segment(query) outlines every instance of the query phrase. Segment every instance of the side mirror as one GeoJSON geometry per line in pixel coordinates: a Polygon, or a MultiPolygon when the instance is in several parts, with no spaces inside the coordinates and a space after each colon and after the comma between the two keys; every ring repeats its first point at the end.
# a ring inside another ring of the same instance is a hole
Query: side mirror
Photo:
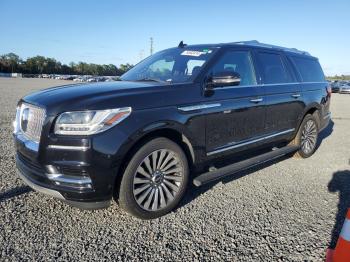
{"type": "Polygon", "coordinates": [[[208,89],[212,89],[218,87],[234,86],[238,86],[240,84],[241,80],[240,76],[237,72],[227,71],[222,71],[224,72],[220,72],[216,73],[209,78],[207,82],[207,87],[208,89]]]}

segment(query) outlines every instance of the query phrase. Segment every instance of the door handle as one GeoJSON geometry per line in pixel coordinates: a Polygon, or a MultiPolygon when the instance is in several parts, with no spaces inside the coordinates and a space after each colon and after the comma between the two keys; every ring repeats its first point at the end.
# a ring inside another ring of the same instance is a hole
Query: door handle
{"type": "Polygon", "coordinates": [[[290,95],[294,98],[298,98],[302,95],[298,94],[297,94],[290,95]]]}
{"type": "Polygon", "coordinates": [[[263,101],[263,98],[257,98],[255,99],[251,99],[250,102],[254,103],[258,103],[263,101]]]}

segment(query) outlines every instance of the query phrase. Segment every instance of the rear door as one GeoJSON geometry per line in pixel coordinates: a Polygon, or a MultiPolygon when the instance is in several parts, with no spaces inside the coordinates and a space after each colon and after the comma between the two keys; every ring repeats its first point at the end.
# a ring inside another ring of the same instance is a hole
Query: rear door
{"type": "Polygon", "coordinates": [[[304,106],[302,99],[301,85],[297,80],[291,67],[289,62],[283,53],[270,51],[257,51],[257,58],[264,88],[265,88],[266,108],[266,114],[265,129],[266,133],[273,135],[292,134],[297,125],[299,118],[302,113],[304,106]]]}
{"type": "Polygon", "coordinates": [[[239,74],[241,78],[240,85],[219,88],[215,88],[212,96],[206,98],[206,102],[215,102],[219,106],[211,108],[207,115],[206,122],[206,146],[208,155],[213,155],[217,153],[229,151],[230,152],[244,148],[248,141],[260,136],[264,134],[265,119],[264,92],[262,86],[257,85],[257,80],[252,53],[246,49],[229,49],[225,51],[209,71],[209,74],[227,71],[233,71],[239,74]]]}
{"type": "Polygon", "coordinates": [[[303,101],[304,99],[306,106],[315,103],[321,105],[320,116],[321,116],[321,120],[324,119],[324,125],[330,116],[330,97],[327,91],[328,85],[329,85],[325,78],[323,71],[319,63],[318,59],[310,57],[294,55],[289,57],[294,64],[299,73],[302,81],[303,101]]]}

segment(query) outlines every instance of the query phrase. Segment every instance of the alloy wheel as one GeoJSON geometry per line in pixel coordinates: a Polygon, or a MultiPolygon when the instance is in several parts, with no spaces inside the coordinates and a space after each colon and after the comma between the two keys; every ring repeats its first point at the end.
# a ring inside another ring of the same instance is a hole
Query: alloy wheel
{"type": "Polygon", "coordinates": [[[316,123],[312,120],[308,120],[305,125],[302,132],[301,137],[301,147],[302,151],[306,154],[308,154],[312,152],[316,146],[317,140],[317,128],[316,123]]]}
{"type": "Polygon", "coordinates": [[[177,153],[167,149],[161,149],[153,152],[144,158],[136,170],[133,180],[133,195],[138,205],[143,209],[149,211],[157,211],[167,206],[172,203],[180,190],[183,181],[184,169],[183,165],[177,153]]]}

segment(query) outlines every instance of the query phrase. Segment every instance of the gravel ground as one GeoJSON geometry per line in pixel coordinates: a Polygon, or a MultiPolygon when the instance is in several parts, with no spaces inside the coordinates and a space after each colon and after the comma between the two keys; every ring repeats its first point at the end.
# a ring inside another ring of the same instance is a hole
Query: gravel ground
{"type": "Polygon", "coordinates": [[[0,84],[0,260],[4,261],[99,260],[174,260],[197,261],[209,260],[250,261],[323,261],[327,247],[336,241],[337,229],[342,226],[342,220],[346,206],[350,207],[350,147],[349,131],[350,127],[350,95],[333,94],[332,101],[333,124],[322,133],[322,142],[316,153],[310,158],[305,160],[288,158],[283,161],[277,161],[201,188],[190,188],[184,200],[178,209],[166,216],[152,221],[142,221],[134,218],[119,209],[117,204],[113,204],[109,209],[94,211],[83,211],[67,206],[59,201],[32,191],[15,174],[14,152],[11,135],[13,118],[17,100],[24,95],[36,89],[67,83],[63,81],[36,79],[8,79],[2,78],[0,84]]]}

